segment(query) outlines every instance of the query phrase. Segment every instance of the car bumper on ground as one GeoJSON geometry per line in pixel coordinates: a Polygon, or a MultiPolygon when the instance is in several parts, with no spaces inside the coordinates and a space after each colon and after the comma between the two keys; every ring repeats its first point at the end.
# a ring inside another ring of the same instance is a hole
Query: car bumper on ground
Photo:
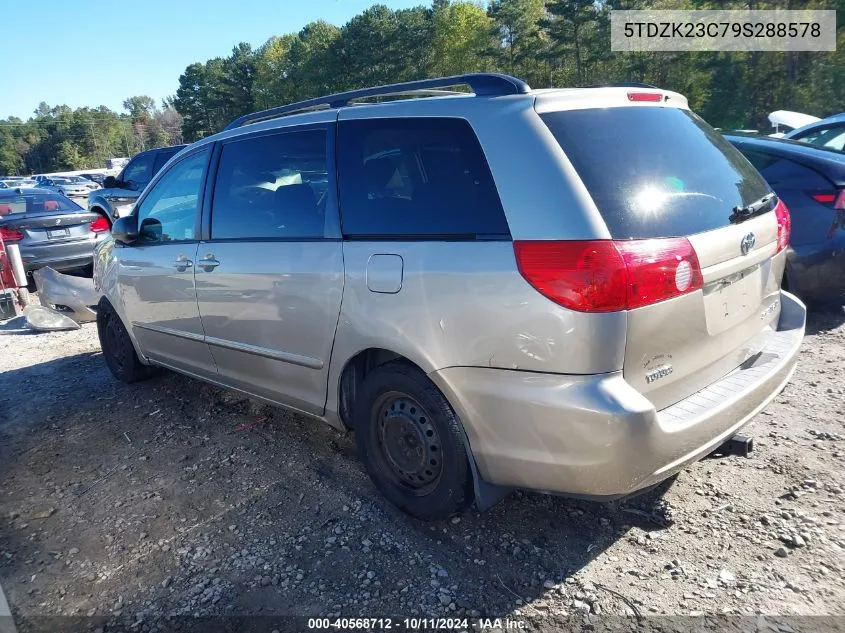
{"type": "Polygon", "coordinates": [[[682,401],[659,411],[623,378],[622,372],[599,375],[557,375],[474,367],[451,367],[431,373],[431,378],[440,387],[462,419],[480,476],[488,483],[606,500],[621,497],[656,484],[710,453],[734,435],[782,390],[793,373],[804,333],[806,307],[792,295],[781,292],[782,310],[776,330],[766,329],[755,343],[761,352],[713,384],[682,401]]]}

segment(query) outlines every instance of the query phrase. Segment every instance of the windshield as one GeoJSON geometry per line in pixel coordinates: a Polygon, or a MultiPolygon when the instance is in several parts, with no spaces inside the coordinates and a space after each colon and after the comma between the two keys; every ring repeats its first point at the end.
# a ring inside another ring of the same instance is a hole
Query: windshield
{"type": "Polygon", "coordinates": [[[769,187],[749,162],[718,133],[701,119],[687,110],[661,107],[619,107],[615,108],[574,110],[546,113],[541,116],[576,169],[598,208],[613,238],[618,239],[684,236],[727,226],[734,207],[751,205],[769,192],[769,187]]]}
{"type": "Polygon", "coordinates": [[[42,193],[38,194],[24,194],[10,196],[0,196],[0,217],[4,217],[9,215],[49,213],[65,213],[85,210],[70,200],[59,195],[42,193]]]}

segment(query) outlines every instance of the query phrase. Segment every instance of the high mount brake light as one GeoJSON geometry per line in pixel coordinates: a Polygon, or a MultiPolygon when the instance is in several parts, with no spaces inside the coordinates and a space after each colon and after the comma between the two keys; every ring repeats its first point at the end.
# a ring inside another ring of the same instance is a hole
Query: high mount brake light
{"type": "Polygon", "coordinates": [[[644,92],[628,92],[627,95],[629,101],[634,102],[660,102],[664,99],[662,93],[644,92]]]}

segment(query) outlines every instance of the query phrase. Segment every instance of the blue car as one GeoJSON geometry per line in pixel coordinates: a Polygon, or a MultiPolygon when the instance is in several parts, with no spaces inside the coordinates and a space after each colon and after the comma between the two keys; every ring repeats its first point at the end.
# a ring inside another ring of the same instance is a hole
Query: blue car
{"type": "Polygon", "coordinates": [[[726,135],[727,139],[755,166],[789,209],[792,219],[791,247],[788,253],[784,285],[807,301],[842,303],[845,298],[845,153],[793,141],[752,136],[726,135]]]}

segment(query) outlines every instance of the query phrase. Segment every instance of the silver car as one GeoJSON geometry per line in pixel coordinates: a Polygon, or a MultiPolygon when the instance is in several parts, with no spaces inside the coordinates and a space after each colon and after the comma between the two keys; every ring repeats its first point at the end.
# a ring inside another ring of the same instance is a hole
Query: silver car
{"type": "Polygon", "coordinates": [[[70,177],[62,177],[56,176],[41,180],[38,184],[38,188],[50,190],[59,193],[64,196],[76,196],[83,197],[87,196],[92,189],[89,185],[84,182],[78,182],[70,177]]]}
{"type": "Polygon", "coordinates": [[[131,383],[159,365],[275,403],[355,433],[360,456],[375,484],[390,501],[414,516],[431,519],[462,511],[474,501],[484,509],[513,487],[611,500],[650,487],[725,444],[776,396],[792,375],[805,327],[805,306],[780,288],[790,231],[789,213],[747,160],[687,107],[683,95],[646,86],[534,91],[512,76],[478,74],[354,91],[248,115],[180,152],[164,166],[95,255],[95,282],[103,293],[97,321],[105,360],[115,377],[131,383]],[[474,94],[443,91],[467,83],[474,94]],[[401,100],[361,104],[400,93],[401,100]]]}
{"type": "Polygon", "coordinates": [[[65,177],[71,184],[76,185],[80,185],[87,189],[88,194],[89,193],[101,187],[95,182],[89,179],[82,176],[76,175],[71,176],[67,176],[65,177]]]}
{"type": "Polygon", "coordinates": [[[19,246],[25,272],[29,273],[42,267],[49,266],[60,271],[91,268],[94,248],[108,234],[109,224],[106,218],[87,211],[71,200],[59,194],[35,188],[22,189],[18,188],[0,190],[0,241],[19,246]]]}

